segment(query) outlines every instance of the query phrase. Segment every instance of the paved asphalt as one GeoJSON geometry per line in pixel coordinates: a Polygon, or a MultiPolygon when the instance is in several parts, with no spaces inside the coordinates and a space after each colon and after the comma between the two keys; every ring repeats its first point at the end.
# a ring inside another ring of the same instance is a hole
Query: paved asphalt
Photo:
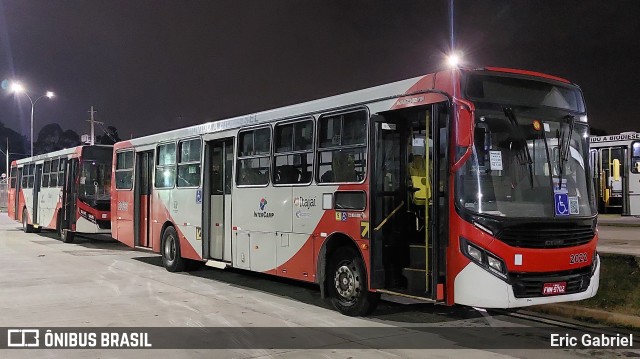
{"type": "MultiPolygon", "coordinates": [[[[74,244],[65,244],[56,239],[54,233],[24,234],[17,223],[0,213],[0,327],[176,327],[201,328],[203,337],[212,332],[208,328],[227,328],[274,327],[265,334],[276,338],[269,345],[261,348],[244,348],[238,344],[227,350],[190,349],[142,350],[49,350],[12,349],[0,351],[0,358],[58,357],[63,358],[155,358],[162,357],[183,358],[194,357],[251,358],[268,357],[291,358],[398,358],[449,357],[498,358],[502,357],[543,358],[609,357],[640,356],[640,349],[549,349],[549,338],[535,330],[563,332],[568,326],[587,332],[595,330],[579,323],[571,325],[553,320],[529,318],[515,314],[479,311],[472,308],[457,306],[451,307],[383,301],[373,315],[365,318],[353,318],[342,315],[333,310],[320,298],[318,289],[313,286],[241,271],[207,268],[189,273],[169,273],[162,266],[158,254],[132,250],[112,240],[78,238],[74,244]],[[302,350],[293,344],[283,343],[278,331],[283,328],[300,329],[300,336],[312,336],[313,350],[302,350]],[[435,342],[440,349],[408,349],[396,343],[403,342],[409,347],[435,342]],[[497,340],[504,349],[477,349],[487,342],[497,340]],[[372,333],[358,328],[378,328],[380,332],[372,333]],[[427,332],[418,330],[425,327],[437,329],[427,332]],[[450,330],[440,332],[441,327],[450,330]]],[[[245,338],[237,337],[232,340],[241,341],[255,334],[247,331],[245,338]]]]}

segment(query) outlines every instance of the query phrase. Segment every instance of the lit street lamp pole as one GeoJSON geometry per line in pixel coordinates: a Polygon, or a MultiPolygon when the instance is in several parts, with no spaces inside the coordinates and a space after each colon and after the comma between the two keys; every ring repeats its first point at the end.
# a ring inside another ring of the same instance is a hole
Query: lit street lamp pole
{"type": "Polygon", "coordinates": [[[35,104],[41,99],[46,97],[50,99],[55,96],[52,91],[48,91],[43,95],[39,97],[34,101],[30,95],[26,91],[24,87],[19,83],[12,83],[10,89],[11,91],[17,94],[21,93],[27,96],[30,101],[31,105],[30,128],[30,145],[31,149],[30,153],[33,158],[33,143],[34,121],[34,112],[35,104]]]}

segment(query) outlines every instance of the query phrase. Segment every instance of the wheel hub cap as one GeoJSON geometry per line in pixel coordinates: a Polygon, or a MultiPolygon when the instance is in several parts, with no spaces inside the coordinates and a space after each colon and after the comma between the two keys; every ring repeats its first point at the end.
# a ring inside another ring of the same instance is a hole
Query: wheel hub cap
{"type": "Polygon", "coordinates": [[[165,257],[171,262],[175,259],[175,255],[176,253],[174,237],[170,236],[171,237],[168,237],[166,242],[165,245],[165,257]]]}
{"type": "Polygon", "coordinates": [[[336,272],[334,277],[336,292],[342,297],[346,299],[352,299],[357,293],[360,287],[358,277],[352,264],[346,264],[339,267],[336,272]]]}

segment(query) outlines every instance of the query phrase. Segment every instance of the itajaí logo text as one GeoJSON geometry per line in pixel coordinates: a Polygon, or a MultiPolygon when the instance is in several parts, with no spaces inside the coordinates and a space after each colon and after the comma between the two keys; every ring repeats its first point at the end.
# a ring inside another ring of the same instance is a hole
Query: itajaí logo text
{"type": "Polygon", "coordinates": [[[259,206],[259,211],[254,211],[254,217],[257,218],[271,218],[275,215],[274,214],[273,212],[267,212],[266,209],[267,201],[264,197],[260,199],[259,206]]]}

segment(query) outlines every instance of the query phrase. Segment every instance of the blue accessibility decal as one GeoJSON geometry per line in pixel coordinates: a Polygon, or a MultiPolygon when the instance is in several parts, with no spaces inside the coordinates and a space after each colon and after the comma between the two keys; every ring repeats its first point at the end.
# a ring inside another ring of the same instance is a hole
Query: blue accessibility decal
{"type": "Polygon", "coordinates": [[[566,193],[556,193],[554,194],[555,214],[557,216],[567,216],[570,214],[570,210],[568,194],[566,193]]]}
{"type": "Polygon", "coordinates": [[[196,197],[195,199],[197,204],[201,204],[202,202],[202,189],[200,188],[199,187],[196,191],[196,197]]]}

